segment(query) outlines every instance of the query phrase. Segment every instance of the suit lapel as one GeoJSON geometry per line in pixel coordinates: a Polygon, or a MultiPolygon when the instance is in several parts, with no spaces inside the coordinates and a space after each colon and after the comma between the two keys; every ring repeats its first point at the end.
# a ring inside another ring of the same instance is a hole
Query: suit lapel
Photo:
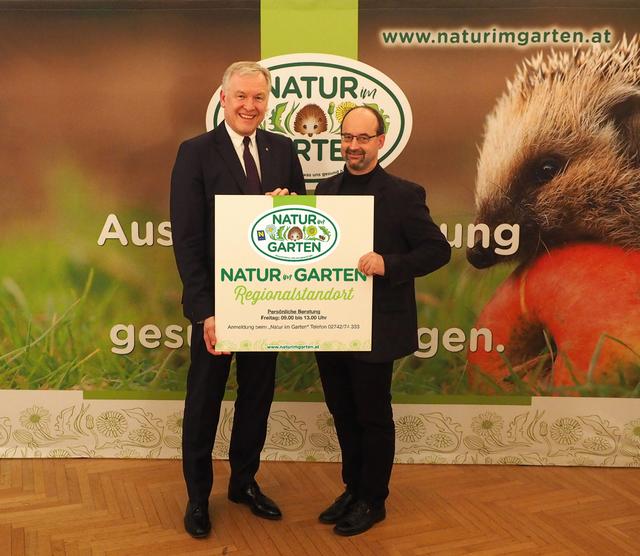
{"type": "Polygon", "coordinates": [[[234,147],[228,134],[225,125],[221,124],[215,129],[214,136],[214,147],[224,162],[233,178],[237,187],[242,194],[247,194],[247,186],[246,177],[234,147]]]}
{"type": "Polygon", "coordinates": [[[386,172],[380,167],[378,167],[371,179],[370,183],[373,189],[374,199],[374,204],[376,207],[381,205],[385,202],[389,188],[387,176],[386,172]]]}
{"type": "Polygon", "coordinates": [[[263,132],[263,130],[258,129],[256,133],[256,143],[259,156],[261,179],[263,192],[273,191],[276,187],[282,187],[286,184],[281,184],[275,183],[274,166],[272,163],[273,152],[271,143],[267,134],[263,132]]]}
{"type": "Polygon", "coordinates": [[[335,195],[339,194],[343,182],[344,176],[344,172],[342,172],[331,178],[331,181],[327,183],[327,187],[324,194],[331,195],[335,195]]]}
{"type": "Polygon", "coordinates": [[[374,249],[380,241],[383,236],[383,230],[389,223],[388,215],[392,206],[394,206],[394,198],[389,196],[390,188],[388,176],[382,168],[378,167],[371,181],[373,187],[374,203],[374,249]]]}

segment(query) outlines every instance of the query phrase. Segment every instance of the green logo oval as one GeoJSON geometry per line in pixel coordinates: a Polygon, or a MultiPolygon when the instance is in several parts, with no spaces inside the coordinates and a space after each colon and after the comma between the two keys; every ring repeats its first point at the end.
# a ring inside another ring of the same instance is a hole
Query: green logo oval
{"type": "MultiPolygon", "coordinates": [[[[391,163],[403,150],[407,143],[412,130],[412,111],[406,96],[394,81],[377,69],[359,61],[333,55],[305,53],[278,56],[260,61],[271,70],[272,84],[268,108],[260,129],[284,135],[292,139],[301,162],[307,183],[316,183],[341,171],[344,166],[341,150],[340,130],[343,117],[352,107],[365,106],[378,111],[384,123],[386,140],[379,154],[379,162],[384,167],[391,163]]],[[[211,97],[206,114],[206,130],[211,130],[223,121],[224,112],[220,104],[220,88],[211,97]]]]}
{"type": "Polygon", "coordinates": [[[249,239],[252,246],[259,254],[268,259],[287,264],[297,264],[315,261],[325,257],[337,246],[339,239],[339,227],[328,214],[317,209],[299,205],[289,205],[267,211],[254,220],[249,229],[249,239]]]}

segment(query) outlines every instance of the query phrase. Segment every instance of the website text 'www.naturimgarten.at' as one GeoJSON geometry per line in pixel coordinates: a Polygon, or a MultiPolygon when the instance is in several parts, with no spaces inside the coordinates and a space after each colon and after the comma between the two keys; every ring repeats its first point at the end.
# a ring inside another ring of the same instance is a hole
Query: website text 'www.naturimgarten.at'
{"type": "Polygon", "coordinates": [[[522,48],[536,46],[567,45],[598,44],[610,44],[613,40],[613,32],[607,28],[588,31],[581,29],[554,28],[536,29],[504,29],[497,27],[475,29],[464,28],[452,29],[385,29],[380,32],[380,38],[382,45],[390,47],[448,47],[489,46],[522,48]]]}

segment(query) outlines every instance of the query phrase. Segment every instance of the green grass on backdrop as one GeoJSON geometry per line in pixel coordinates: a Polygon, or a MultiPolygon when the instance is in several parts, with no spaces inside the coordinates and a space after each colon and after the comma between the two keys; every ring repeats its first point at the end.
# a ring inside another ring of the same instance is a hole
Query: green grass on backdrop
{"type": "MultiPolygon", "coordinates": [[[[189,356],[186,341],[186,324],[180,309],[180,286],[171,248],[155,245],[147,247],[123,246],[113,239],[101,248],[96,242],[106,217],[104,206],[120,206],[106,197],[99,187],[70,163],[55,170],[47,187],[50,220],[3,232],[0,243],[0,389],[82,389],[88,397],[180,398],[184,389],[189,356]],[[150,350],[138,344],[129,355],[117,355],[111,352],[110,329],[115,323],[134,324],[137,333],[143,324],[155,324],[162,330],[171,323],[183,326],[184,347],[175,350],[164,346],[150,350]]],[[[467,333],[474,325],[477,314],[512,269],[504,265],[485,271],[473,270],[465,260],[463,250],[455,250],[452,263],[432,275],[417,280],[418,326],[440,329],[459,327],[467,333]]],[[[409,403],[479,403],[483,399],[470,390],[465,371],[465,351],[454,353],[439,347],[437,354],[428,360],[412,356],[399,360],[394,367],[393,382],[394,400],[409,403]]],[[[279,356],[276,400],[321,400],[321,386],[312,353],[284,353],[279,356]]],[[[486,397],[487,403],[528,403],[528,396],[553,394],[552,389],[535,389],[517,380],[509,393],[495,385],[496,397],[486,397]]],[[[618,385],[577,387],[568,391],[585,395],[616,396],[640,396],[639,388],[622,382],[618,385]]],[[[133,207],[117,212],[123,225],[132,221],[157,223],[165,218],[133,207]]],[[[233,372],[227,387],[232,399],[236,384],[233,372]]]]}

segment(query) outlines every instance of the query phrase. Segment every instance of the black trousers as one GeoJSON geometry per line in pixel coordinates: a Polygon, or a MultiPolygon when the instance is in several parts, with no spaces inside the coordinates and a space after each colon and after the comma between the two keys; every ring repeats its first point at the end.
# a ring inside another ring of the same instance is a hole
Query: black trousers
{"type": "Polygon", "coordinates": [[[333,417],[342,454],[342,477],[347,489],[360,499],[375,507],[383,506],[389,492],[388,487],[395,451],[395,431],[391,403],[391,385],[393,362],[370,363],[359,360],[351,352],[317,352],[316,357],[318,364],[326,403],[333,417]]]}
{"type": "MultiPolygon", "coordinates": [[[[203,324],[197,324],[192,327],[191,364],[189,369],[183,421],[183,470],[189,498],[192,502],[206,505],[212,488],[213,480],[212,451],[230,367],[232,355],[213,356],[207,352],[203,338],[203,324]]],[[[260,454],[265,442],[268,417],[273,397],[277,353],[247,353],[235,353],[238,385],[229,453],[231,472],[229,490],[239,489],[252,481],[259,467],[260,454]]]]}

